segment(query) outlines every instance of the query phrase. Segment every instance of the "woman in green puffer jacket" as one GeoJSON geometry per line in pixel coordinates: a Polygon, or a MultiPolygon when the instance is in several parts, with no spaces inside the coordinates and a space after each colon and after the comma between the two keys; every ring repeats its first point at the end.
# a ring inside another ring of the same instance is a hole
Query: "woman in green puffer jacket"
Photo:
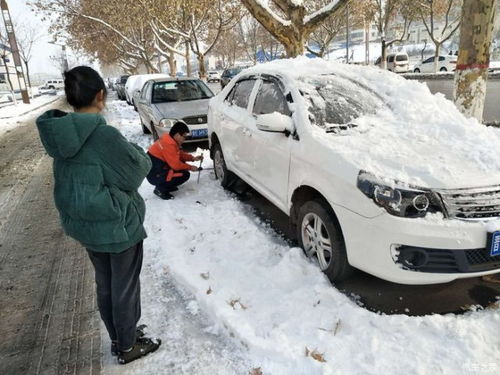
{"type": "Polygon", "coordinates": [[[124,364],[141,357],[157,349],[162,341],[144,337],[143,326],[137,326],[141,314],[139,274],[142,266],[143,244],[146,234],[144,227],[145,205],[137,190],[152,167],[150,159],[139,146],[128,142],[116,128],[107,125],[100,113],[105,107],[106,90],[104,82],[97,72],[88,67],[81,66],[65,72],[65,90],[67,101],[75,110],[70,114],[56,109],[48,111],[36,120],[41,140],[48,154],[53,158],[54,186],[54,198],[65,233],[78,241],[86,248],[95,269],[95,273],[98,307],[110,337],[112,354],[118,356],[118,362],[124,364]]]}

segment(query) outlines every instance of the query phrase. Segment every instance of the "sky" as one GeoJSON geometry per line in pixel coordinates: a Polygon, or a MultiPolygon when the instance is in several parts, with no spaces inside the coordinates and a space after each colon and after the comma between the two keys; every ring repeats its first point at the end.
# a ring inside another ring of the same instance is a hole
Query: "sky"
{"type": "Polygon", "coordinates": [[[16,22],[27,22],[37,27],[42,36],[33,49],[32,58],[30,62],[30,69],[33,74],[42,73],[49,74],[55,76],[59,75],[60,73],[58,69],[50,59],[49,56],[53,55],[57,55],[61,53],[61,47],[47,43],[52,39],[48,32],[49,25],[41,21],[39,16],[36,15],[27,4],[27,0],[7,0],[11,14],[11,18],[16,22]]]}

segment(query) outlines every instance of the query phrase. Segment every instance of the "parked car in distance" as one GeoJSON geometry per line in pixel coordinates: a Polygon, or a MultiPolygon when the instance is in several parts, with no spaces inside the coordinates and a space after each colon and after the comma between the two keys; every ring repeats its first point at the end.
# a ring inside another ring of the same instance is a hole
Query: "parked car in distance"
{"type": "Polygon", "coordinates": [[[209,104],[208,123],[210,152],[216,176],[223,187],[230,187],[239,177],[289,216],[291,225],[306,255],[317,262],[321,270],[334,282],[347,278],[354,267],[386,280],[404,284],[433,284],[500,272],[500,148],[500,137],[473,119],[466,119],[451,101],[431,94],[425,85],[370,67],[347,65],[303,57],[290,60],[278,60],[241,71],[209,104]]]}
{"type": "Polygon", "coordinates": [[[132,105],[137,111],[137,108],[133,101],[134,95],[142,90],[144,83],[150,79],[159,78],[166,78],[171,77],[167,74],[162,74],[147,74],[133,75],[128,78],[125,85],[125,93],[127,104],[132,105]]]}
{"type": "MultiPolygon", "coordinates": [[[[451,72],[455,71],[457,62],[457,56],[451,55],[440,55],[438,62],[438,71],[441,72],[447,72],[447,71],[451,72]]],[[[414,73],[435,73],[435,58],[436,57],[432,56],[414,67],[414,73]]]]}
{"type": "Polygon", "coordinates": [[[45,89],[52,89],[50,90],[59,89],[63,89],[64,87],[64,80],[62,79],[51,79],[46,81],[45,81],[42,87],[45,89]]]}
{"type": "Polygon", "coordinates": [[[126,100],[126,96],[125,89],[126,83],[129,77],[129,75],[120,75],[122,76],[118,77],[118,81],[115,84],[115,90],[117,94],[119,100],[126,100]]]}
{"type": "Polygon", "coordinates": [[[233,68],[228,68],[223,71],[220,81],[222,90],[229,82],[230,82],[232,78],[241,72],[244,68],[240,67],[231,67],[233,68]]]}
{"type": "Polygon", "coordinates": [[[152,79],[146,82],[137,100],[137,106],[143,131],[146,134],[151,133],[155,140],[162,136],[163,134],[168,133],[175,122],[182,121],[186,123],[190,130],[190,135],[186,138],[186,142],[198,142],[207,140],[207,118],[208,102],[214,95],[207,85],[200,79],[187,77],[179,78],[158,78],[152,79]]]}
{"type": "Polygon", "coordinates": [[[220,72],[216,71],[208,71],[207,76],[207,82],[219,82],[221,78],[221,76],[220,72]]]}
{"type": "MultiPolygon", "coordinates": [[[[398,73],[404,73],[410,71],[409,64],[409,57],[407,53],[403,52],[396,53],[390,53],[386,56],[387,64],[387,70],[398,73]]],[[[376,60],[375,65],[382,67],[381,56],[376,60]]]]}

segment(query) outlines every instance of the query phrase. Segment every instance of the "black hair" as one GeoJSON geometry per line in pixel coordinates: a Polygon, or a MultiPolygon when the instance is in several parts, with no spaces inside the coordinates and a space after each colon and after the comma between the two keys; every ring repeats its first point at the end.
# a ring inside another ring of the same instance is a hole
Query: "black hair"
{"type": "Polygon", "coordinates": [[[182,135],[188,133],[189,133],[189,129],[187,125],[183,122],[182,122],[179,121],[175,123],[170,130],[169,134],[172,138],[175,134],[180,134],[182,135]]]}
{"type": "Polygon", "coordinates": [[[104,90],[104,95],[106,95],[106,87],[104,82],[100,75],[92,68],[85,66],[78,66],[68,71],[64,72],[64,78],[65,92],[68,103],[72,106],[77,109],[83,108],[91,105],[99,91],[104,90]]]}

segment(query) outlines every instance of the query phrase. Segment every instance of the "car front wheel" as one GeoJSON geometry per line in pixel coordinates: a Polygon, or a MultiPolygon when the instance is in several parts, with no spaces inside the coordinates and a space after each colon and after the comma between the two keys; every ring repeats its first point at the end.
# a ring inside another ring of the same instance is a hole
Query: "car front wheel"
{"type": "Polygon", "coordinates": [[[416,68],[415,70],[414,68],[414,73],[420,73],[420,69],[416,68]]]}
{"type": "Polygon", "coordinates": [[[350,275],[352,268],[348,263],[345,245],[340,229],[333,216],[325,206],[326,202],[318,200],[312,200],[306,202],[299,208],[297,226],[297,237],[300,245],[308,257],[317,259],[320,268],[332,282],[341,281],[346,279],[350,275]]]}
{"type": "Polygon", "coordinates": [[[447,72],[447,68],[445,67],[443,67],[439,70],[442,72],[447,72]]]}
{"type": "Polygon", "coordinates": [[[141,125],[143,132],[143,134],[150,134],[151,132],[144,124],[142,120],[143,119],[140,119],[141,125]]]}
{"type": "Polygon", "coordinates": [[[214,168],[216,177],[220,182],[220,183],[223,188],[227,188],[235,181],[235,176],[232,172],[227,169],[224,157],[221,146],[218,142],[214,146],[213,156],[214,168]]]}

